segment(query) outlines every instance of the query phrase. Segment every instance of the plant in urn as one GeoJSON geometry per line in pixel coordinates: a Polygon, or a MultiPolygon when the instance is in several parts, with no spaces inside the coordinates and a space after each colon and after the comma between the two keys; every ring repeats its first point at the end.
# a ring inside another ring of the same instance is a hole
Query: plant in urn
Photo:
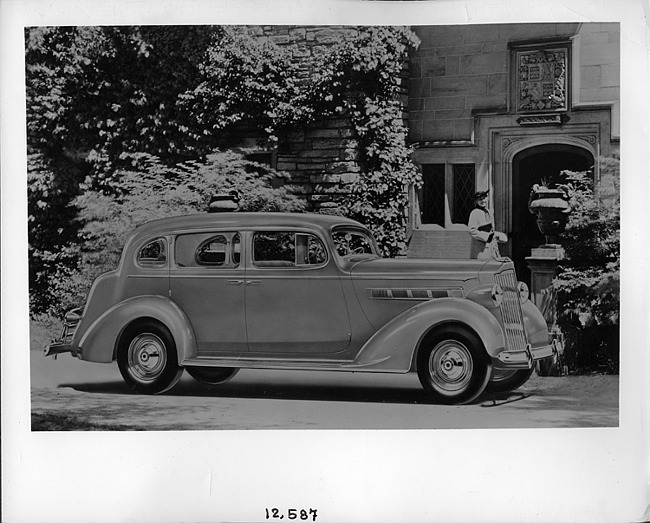
{"type": "Polygon", "coordinates": [[[528,206],[529,211],[537,216],[537,224],[540,231],[545,237],[546,241],[546,245],[540,247],[551,248],[559,248],[558,240],[560,235],[564,232],[568,219],[568,217],[572,210],[569,200],[569,187],[565,185],[559,185],[555,190],[544,185],[535,184],[532,188],[529,199],[528,206]]]}

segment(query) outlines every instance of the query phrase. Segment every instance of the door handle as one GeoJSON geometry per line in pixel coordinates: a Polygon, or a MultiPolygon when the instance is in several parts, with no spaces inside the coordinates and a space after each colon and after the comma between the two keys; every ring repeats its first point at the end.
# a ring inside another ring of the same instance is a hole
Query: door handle
{"type": "Polygon", "coordinates": [[[261,281],[259,280],[247,280],[246,283],[246,285],[260,285],[261,283],[261,281]]]}
{"type": "Polygon", "coordinates": [[[227,280],[226,283],[228,285],[240,285],[244,283],[244,281],[242,280],[227,280]]]}

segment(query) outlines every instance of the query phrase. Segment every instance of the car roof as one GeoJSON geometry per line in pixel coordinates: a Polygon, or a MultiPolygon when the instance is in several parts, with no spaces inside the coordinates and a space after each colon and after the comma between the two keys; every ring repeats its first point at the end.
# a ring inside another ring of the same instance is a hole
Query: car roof
{"type": "Polygon", "coordinates": [[[210,227],[225,227],[240,228],[277,226],[281,227],[292,226],[310,226],[322,229],[329,229],[335,225],[346,225],[361,226],[358,222],[344,217],[321,214],[300,213],[262,212],[228,212],[224,213],[202,213],[158,219],[143,224],[136,228],[132,236],[137,237],[147,236],[158,233],[166,233],[186,229],[210,227]]]}

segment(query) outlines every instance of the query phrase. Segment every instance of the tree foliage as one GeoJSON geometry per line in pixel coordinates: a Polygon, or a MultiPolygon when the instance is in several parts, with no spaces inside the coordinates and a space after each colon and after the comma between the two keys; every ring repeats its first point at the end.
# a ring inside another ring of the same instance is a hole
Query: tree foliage
{"type": "Polygon", "coordinates": [[[221,143],[226,143],[233,129],[243,126],[257,130],[262,140],[272,145],[278,142],[278,133],[289,124],[302,119],[302,112],[308,109],[300,103],[300,93],[298,67],[292,60],[290,51],[282,49],[267,39],[255,38],[247,27],[233,26],[223,28],[214,38],[199,69],[199,83],[180,97],[179,106],[191,114],[196,128],[201,129],[204,135],[216,137],[221,143]]]}
{"type": "Polygon", "coordinates": [[[618,372],[620,287],[620,231],[619,160],[615,158],[600,158],[600,182],[595,188],[592,174],[587,172],[564,172],[571,190],[573,210],[569,218],[563,242],[568,258],[561,263],[559,275],[553,283],[558,299],[558,324],[567,338],[567,362],[572,372],[593,371],[618,372]]]}
{"type": "MultiPolygon", "coordinates": [[[[124,230],[138,221],[137,203],[149,217],[168,204],[186,212],[199,201],[178,200],[181,191],[202,186],[203,166],[215,166],[213,152],[233,144],[242,132],[254,135],[267,146],[279,148],[288,132],[323,120],[342,118],[352,122],[360,148],[361,173],[342,206],[342,211],[372,227],[386,255],[402,254],[406,245],[406,185],[420,183],[419,173],[410,159],[400,101],[404,61],[409,49],[417,45],[416,36],[407,28],[389,27],[358,28],[313,58],[311,63],[295,64],[292,47],[281,48],[243,26],[104,26],[100,27],[43,27],[26,29],[26,77],[29,171],[30,255],[30,285],[35,313],[57,306],[60,282],[71,274],[82,274],[90,264],[90,248],[100,259],[102,252],[114,252],[121,236],[108,234],[108,229],[124,230]],[[98,231],[105,231],[94,243],[87,240],[98,231]],[[314,72],[305,77],[304,68],[314,72]]],[[[256,178],[261,191],[276,194],[263,178],[256,178]]],[[[258,208],[265,208],[268,196],[259,195],[258,208]]],[[[252,185],[245,188],[248,196],[257,194],[252,185]]]]}
{"type": "Polygon", "coordinates": [[[218,28],[209,26],[107,27],[49,27],[28,29],[26,36],[27,117],[29,146],[44,152],[47,156],[66,155],[87,164],[94,181],[101,182],[117,169],[128,166],[131,155],[145,152],[159,157],[166,164],[198,157],[208,152],[213,146],[193,124],[192,115],[182,110],[181,95],[195,87],[199,80],[199,67],[218,28]]]}
{"type": "Polygon", "coordinates": [[[179,95],[197,83],[198,69],[215,29],[208,27],[32,27],[25,30],[26,84],[30,287],[33,312],[40,312],[50,307],[60,281],[73,272],[79,260],[77,249],[78,222],[74,220],[77,210],[72,202],[86,188],[97,188],[108,194],[116,190],[114,179],[120,169],[132,168],[142,153],[157,155],[166,165],[207,154],[212,146],[200,133],[192,134],[184,124],[191,118],[176,108],[179,95]]]}

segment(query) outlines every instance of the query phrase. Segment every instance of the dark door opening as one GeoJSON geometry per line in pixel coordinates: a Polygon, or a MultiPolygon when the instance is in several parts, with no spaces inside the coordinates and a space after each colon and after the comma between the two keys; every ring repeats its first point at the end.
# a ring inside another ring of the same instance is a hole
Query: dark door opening
{"type": "Polygon", "coordinates": [[[533,184],[540,184],[543,179],[549,181],[551,185],[566,182],[565,177],[560,174],[563,170],[578,171],[593,171],[594,159],[589,152],[579,147],[557,144],[550,144],[530,148],[519,153],[513,158],[512,225],[512,254],[519,280],[523,281],[530,285],[530,272],[525,258],[531,255],[531,249],[542,245],[545,241],[536,224],[536,216],[530,213],[527,206],[530,192],[533,184]]]}

